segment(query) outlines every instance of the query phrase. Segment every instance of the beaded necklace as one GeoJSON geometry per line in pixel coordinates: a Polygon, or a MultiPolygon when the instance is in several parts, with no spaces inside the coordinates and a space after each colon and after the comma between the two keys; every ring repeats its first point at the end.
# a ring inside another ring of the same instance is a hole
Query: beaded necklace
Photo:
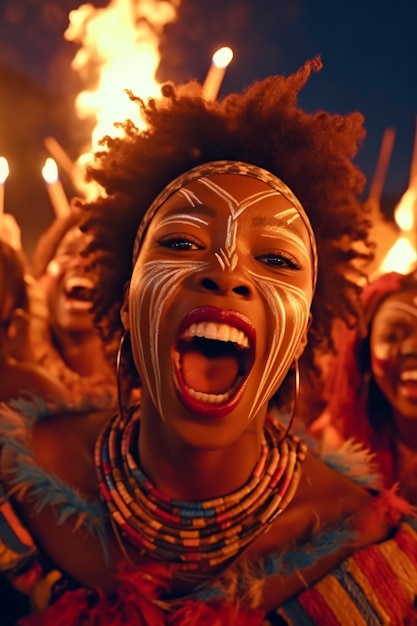
{"type": "Polygon", "coordinates": [[[139,414],[135,415],[125,420],[117,415],[106,424],[97,441],[95,453],[95,461],[101,495],[108,509],[111,522],[125,539],[139,550],[141,554],[176,565],[180,570],[195,570],[205,565],[210,567],[222,564],[241,551],[259,535],[267,530],[278,515],[283,512],[295,494],[301,475],[302,466],[306,453],[306,447],[297,437],[289,435],[281,440],[279,430],[270,416],[265,422],[260,458],[247,483],[235,492],[205,501],[180,501],[163,494],[154,486],[142,471],[135,460],[140,422],[139,414]]]}

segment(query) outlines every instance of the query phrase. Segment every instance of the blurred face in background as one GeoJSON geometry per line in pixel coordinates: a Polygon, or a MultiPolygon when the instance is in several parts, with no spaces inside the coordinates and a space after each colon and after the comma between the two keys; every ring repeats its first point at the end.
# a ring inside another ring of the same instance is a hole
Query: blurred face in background
{"type": "Polygon", "coordinates": [[[41,279],[42,285],[45,290],[50,317],[51,328],[56,332],[81,333],[95,332],[93,325],[91,311],[91,304],[93,284],[86,268],[86,260],[81,254],[88,240],[86,236],[77,228],[73,228],[65,236],[61,242],[52,261],[48,265],[45,275],[41,279]]]}
{"type": "Polygon", "coordinates": [[[371,330],[370,343],[372,372],[377,385],[392,407],[394,418],[417,419],[417,286],[416,288],[395,292],[386,298],[379,307],[374,317],[371,330]]]}
{"type": "Polygon", "coordinates": [[[5,243],[0,241],[0,351],[3,358],[12,358],[18,360],[29,360],[31,356],[28,331],[28,300],[25,281],[25,270],[23,260],[18,252],[5,243]]]}

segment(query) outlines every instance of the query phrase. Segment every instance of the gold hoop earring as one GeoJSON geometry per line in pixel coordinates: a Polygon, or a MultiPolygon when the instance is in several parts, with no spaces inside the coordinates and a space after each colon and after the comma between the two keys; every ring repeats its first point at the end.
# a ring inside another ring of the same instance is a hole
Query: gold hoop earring
{"type": "Polygon", "coordinates": [[[293,422],[295,418],[298,401],[299,392],[300,388],[300,375],[298,359],[295,359],[293,364],[294,376],[294,398],[291,415],[286,429],[282,438],[285,439],[288,435],[292,426],[293,422]]]}
{"type": "Polygon", "coordinates": [[[130,345],[130,335],[128,331],[124,331],[119,343],[116,359],[116,369],[117,391],[117,396],[119,413],[122,418],[127,418],[127,410],[124,406],[123,398],[122,381],[122,358],[128,344],[130,345]]]}

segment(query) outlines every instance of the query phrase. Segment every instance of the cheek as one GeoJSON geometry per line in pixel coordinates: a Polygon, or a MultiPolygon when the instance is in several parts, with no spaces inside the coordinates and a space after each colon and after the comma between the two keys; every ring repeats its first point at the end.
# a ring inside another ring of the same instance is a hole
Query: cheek
{"type": "Polygon", "coordinates": [[[389,376],[396,366],[397,358],[397,351],[395,347],[389,344],[378,342],[372,347],[371,356],[371,366],[373,373],[377,376],[389,376]]]}
{"type": "Polygon", "coordinates": [[[277,281],[264,281],[259,281],[258,287],[266,303],[265,309],[267,334],[265,335],[266,349],[269,354],[263,377],[263,381],[269,389],[278,387],[293,361],[301,340],[304,336],[308,324],[310,303],[304,292],[290,285],[277,285],[277,281]]]}

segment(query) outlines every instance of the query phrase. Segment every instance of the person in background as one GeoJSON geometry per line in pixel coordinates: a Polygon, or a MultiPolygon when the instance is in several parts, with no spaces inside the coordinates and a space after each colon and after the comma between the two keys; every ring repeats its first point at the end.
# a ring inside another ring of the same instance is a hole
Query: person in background
{"type": "Polygon", "coordinates": [[[0,400],[8,402],[14,399],[33,395],[47,399],[62,400],[69,397],[64,388],[50,373],[36,362],[34,348],[29,330],[30,322],[28,273],[26,260],[21,249],[13,247],[21,240],[16,235],[17,224],[11,228],[0,229],[0,400]]]}
{"type": "Polygon", "coordinates": [[[106,354],[104,345],[93,323],[91,308],[94,285],[89,273],[86,260],[83,256],[83,250],[88,240],[78,227],[79,215],[73,201],[73,210],[68,216],[56,219],[38,241],[32,259],[32,272],[37,282],[37,292],[33,291],[32,306],[36,313],[32,316],[32,332],[37,362],[60,380],[71,393],[74,401],[81,405],[85,402],[92,403],[96,406],[116,406],[116,391],[115,370],[106,354]]]}
{"type": "Polygon", "coordinates": [[[242,95],[230,94],[222,102],[206,103],[196,82],[183,86],[164,85],[161,100],[137,101],[147,125],[144,133],[127,120],[124,137],[106,139],[88,175],[103,187],[103,194],[83,207],[83,223],[93,257],[94,318],[107,342],[122,334],[119,351],[119,410],[52,414],[27,425],[25,413],[2,411],[4,425],[1,479],[6,502],[20,512],[1,535],[5,548],[18,521],[27,528],[17,550],[0,564],[13,582],[32,597],[33,611],[20,621],[23,626],[75,625],[190,626],[206,624],[249,626],[272,624],[367,624],[371,615],[384,624],[403,624],[416,617],[417,542],[408,503],[390,492],[376,492],[364,455],[343,460],[338,471],[308,451],[306,445],[280,422],[296,405],[300,362],[313,363],[314,349],[329,344],[333,318],[356,319],[358,288],[354,242],[367,242],[367,222],[357,198],[365,181],[351,161],[363,136],[363,116],[304,112],[297,104],[298,92],[321,62],[315,58],[290,77],[275,76],[253,84],[242,95]],[[141,382],[141,405],[131,402],[125,358],[133,364],[141,382]],[[9,422],[21,424],[12,433],[6,429],[9,422]]]}
{"type": "Polygon", "coordinates": [[[354,329],[340,333],[338,355],[335,361],[328,396],[330,400],[326,410],[331,425],[342,438],[352,438],[368,446],[374,454],[387,487],[398,481],[400,493],[417,505],[417,273],[415,269],[406,275],[395,272],[384,274],[365,287],[362,296],[363,322],[354,329]]]}

